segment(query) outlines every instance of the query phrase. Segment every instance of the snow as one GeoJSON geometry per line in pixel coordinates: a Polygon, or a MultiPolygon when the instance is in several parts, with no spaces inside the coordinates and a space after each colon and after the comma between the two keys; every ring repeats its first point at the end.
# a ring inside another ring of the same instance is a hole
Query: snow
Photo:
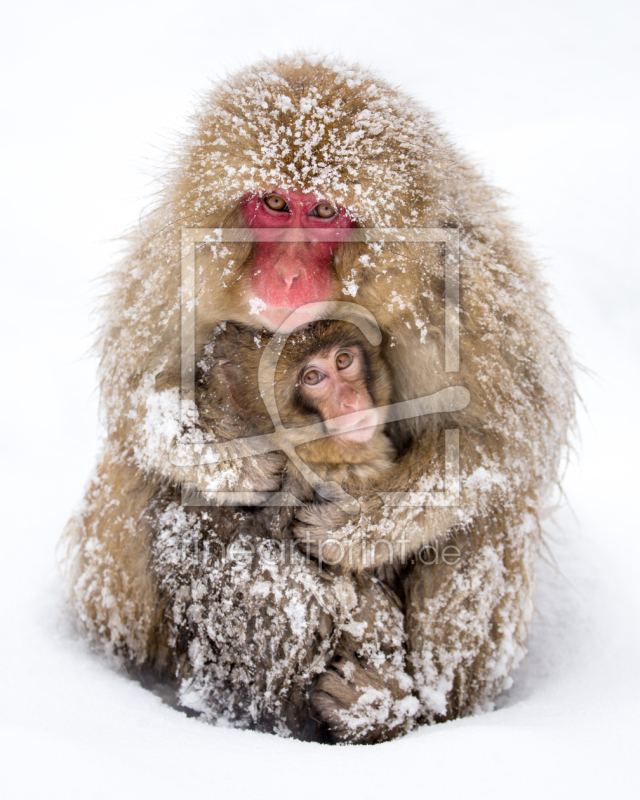
{"type": "Polygon", "coordinates": [[[332,0],[311,9],[283,2],[274,7],[248,0],[236,10],[192,0],[177,15],[175,3],[115,2],[102,9],[64,0],[52,6],[34,2],[3,9],[5,94],[2,191],[5,372],[2,462],[5,496],[0,584],[2,595],[2,794],[11,798],[192,796],[314,798],[336,791],[366,798],[418,793],[455,798],[630,797],[638,794],[640,595],[637,566],[640,554],[636,505],[640,428],[633,412],[640,382],[636,240],[639,114],[632,104],[638,81],[638,9],[629,2],[568,2],[457,4],[456,8],[398,3],[341,4],[332,0]],[[83,357],[92,338],[91,311],[102,288],[91,282],[112,264],[118,245],[110,241],[136,219],[150,192],[144,157],[156,163],[168,130],[181,129],[195,91],[226,70],[297,46],[342,54],[379,70],[441,115],[445,127],[513,197],[516,217],[525,225],[534,249],[548,261],[547,279],[556,289],[558,315],[572,334],[576,355],[590,371],[580,375],[582,439],[564,482],[568,501],[545,523],[549,553],[538,570],[538,590],[528,654],[494,711],[411,733],[403,739],[374,747],[326,747],[209,725],[179,713],[95,654],[76,633],[63,605],[54,547],[94,464],[98,441],[94,362],[83,357]]]}
{"type": "Polygon", "coordinates": [[[345,287],[342,289],[342,293],[349,296],[354,297],[356,296],[359,288],[357,283],[355,279],[355,270],[352,270],[350,278],[343,281],[345,287]]]}
{"type": "Polygon", "coordinates": [[[249,314],[254,315],[258,315],[267,308],[266,303],[258,298],[252,298],[249,300],[250,310],[249,314]]]}

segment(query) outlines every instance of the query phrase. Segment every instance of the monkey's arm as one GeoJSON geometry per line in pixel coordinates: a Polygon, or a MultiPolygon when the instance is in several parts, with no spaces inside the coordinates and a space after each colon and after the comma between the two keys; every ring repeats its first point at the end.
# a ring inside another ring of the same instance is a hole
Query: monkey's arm
{"type": "MultiPolygon", "coordinates": [[[[360,493],[360,510],[351,516],[333,504],[316,502],[307,504],[295,514],[294,532],[303,551],[323,561],[357,571],[395,561],[403,562],[437,539],[442,539],[453,526],[471,519],[490,498],[492,491],[490,485],[481,499],[476,491],[446,492],[444,444],[445,435],[443,430],[439,438],[415,443],[395,464],[389,474],[383,476],[370,492],[360,493]]],[[[477,463],[477,436],[468,431],[460,431],[460,451],[457,459],[460,466],[462,487],[477,463]]],[[[346,490],[357,496],[357,487],[345,486],[346,490]]]]}
{"type": "Polygon", "coordinates": [[[278,491],[281,485],[284,456],[276,451],[233,460],[219,460],[207,450],[210,446],[221,445],[245,438],[272,433],[274,429],[259,392],[257,376],[262,344],[259,337],[244,327],[228,323],[215,329],[209,341],[204,343],[197,364],[193,407],[179,409],[180,387],[178,374],[165,372],[155,380],[155,392],[147,402],[152,408],[151,417],[169,417],[169,424],[153,427],[138,450],[139,458],[158,456],[158,469],[173,481],[192,491],[208,494],[217,493],[242,493],[278,491]],[[162,409],[162,414],[154,413],[155,405],[162,409]],[[165,429],[168,434],[159,442],[165,429]]]}
{"type": "Polygon", "coordinates": [[[446,543],[448,548],[440,548],[409,567],[404,583],[409,662],[420,706],[417,721],[430,723],[466,715],[487,708],[493,698],[511,685],[510,672],[525,655],[525,644],[533,609],[534,563],[540,540],[538,522],[532,510],[525,510],[520,520],[514,520],[510,514],[497,509],[492,515],[476,521],[473,530],[456,530],[446,543]]]}
{"type": "Polygon", "coordinates": [[[157,644],[160,640],[159,621],[161,614],[156,585],[148,565],[147,534],[140,521],[147,504],[157,491],[161,482],[159,478],[141,473],[130,454],[108,447],[88,486],[83,503],[68,524],[62,542],[69,597],[82,627],[106,651],[120,657],[125,656],[140,665],[154,658],[157,644]]]}
{"type": "Polygon", "coordinates": [[[298,517],[312,522],[313,527],[297,523],[296,532],[304,549],[304,536],[311,530],[316,536],[315,554],[325,555],[325,560],[354,570],[362,569],[361,548],[350,548],[350,538],[367,543],[380,562],[394,552],[402,577],[409,667],[419,705],[415,720],[430,723],[463,716],[487,707],[497,694],[510,686],[510,672],[522,659],[533,607],[534,561],[541,540],[533,492],[523,492],[514,482],[507,497],[484,483],[481,494],[473,485],[481,473],[463,475],[463,489],[457,509],[423,509],[424,517],[410,516],[404,508],[373,509],[382,524],[363,521],[364,512],[355,520],[344,524],[337,506],[309,506],[299,512],[298,517]],[[431,547],[415,550],[409,559],[398,546],[404,540],[429,536],[428,526],[436,517],[426,518],[427,512],[450,511],[465,522],[440,518],[444,529],[435,532],[431,547]],[[333,531],[327,510],[336,514],[335,522],[345,526],[333,531]],[[337,544],[327,544],[333,537],[337,544]]]}
{"type": "Polygon", "coordinates": [[[336,738],[369,741],[395,736],[410,728],[417,701],[407,702],[414,684],[406,672],[404,622],[398,603],[373,575],[356,576],[331,574],[305,559],[291,540],[275,541],[266,536],[264,512],[244,509],[180,507],[175,489],[160,493],[148,509],[150,569],[156,580],[177,675],[180,680],[179,701],[213,719],[222,717],[235,726],[292,732],[299,738],[317,740],[322,733],[313,722],[323,720],[336,738]]]}
{"type": "Polygon", "coordinates": [[[335,655],[328,669],[320,675],[311,692],[311,702],[316,714],[328,724],[335,740],[371,743],[389,740],[412,729],[419,704],[417,698],[413,696],[414,684],[407,667],[407,642],[401,601],[394,592],[370,571],[366,571],[357,576],[351,576],[358,596],[358,605],[351,614],[352,623],[346,627],[336,649],[335,655]]]}

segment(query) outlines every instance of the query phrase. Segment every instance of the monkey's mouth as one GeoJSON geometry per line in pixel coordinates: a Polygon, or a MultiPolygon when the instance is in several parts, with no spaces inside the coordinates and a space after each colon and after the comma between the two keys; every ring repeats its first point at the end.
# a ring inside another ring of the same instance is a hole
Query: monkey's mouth
{"type": "Polygon", "coordinates": [[[369,441],[373,436],[376,430],[376,426],[380,424],[379,414],[377,408],[368,408],[330,419],[325,421],[325,427],[332,437],[336,438],[343,442],[352,443],[364,443],[369,441]]]}

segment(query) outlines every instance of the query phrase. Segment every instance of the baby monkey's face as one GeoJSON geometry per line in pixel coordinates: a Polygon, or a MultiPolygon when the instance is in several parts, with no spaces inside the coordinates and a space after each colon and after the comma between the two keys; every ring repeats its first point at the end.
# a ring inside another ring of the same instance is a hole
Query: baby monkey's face
{"type": "Polygon", "coordinates": [[[374,405],[368,386],[367,366],[361,350],[356,346],[335,347],[321,354],[312,356],[305,364],[300,372],[297,386],[303,400],[320,414],[329,432],[344,442],[353,443],[364,443],[372,438],[380,421],[379,414],[374,405]]]}

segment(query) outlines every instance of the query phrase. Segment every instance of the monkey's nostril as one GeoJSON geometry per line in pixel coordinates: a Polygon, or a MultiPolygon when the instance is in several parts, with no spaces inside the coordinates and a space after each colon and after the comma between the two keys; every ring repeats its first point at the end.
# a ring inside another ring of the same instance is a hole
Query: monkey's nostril
{"type": "Polygon", "coordinates": [[[290,273],[278,271],[278,276],[287,288],[291,288],[292,284],[300,277],[301,271],[299,270],[296,272],[290,272],[290,273]]]}

